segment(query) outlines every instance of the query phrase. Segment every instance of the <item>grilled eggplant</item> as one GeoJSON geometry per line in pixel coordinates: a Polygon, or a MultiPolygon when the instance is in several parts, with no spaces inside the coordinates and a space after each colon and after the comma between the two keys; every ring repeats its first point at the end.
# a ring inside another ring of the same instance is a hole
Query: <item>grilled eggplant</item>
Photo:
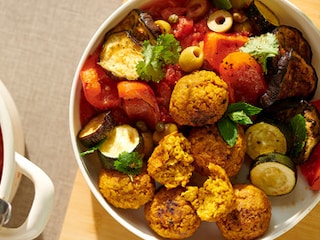
{"type": "MultiPolygon", "coordinates": [[[[297,164],[301,164],[307,161],[311,153],[314,148],[320,141],[320,115],[316,107],[312,104],[305,100],[294,98],[290,98],[278,102],[274,104],[270,107],[262,111],[258,116],[257,120],[269,119],[272,118],[274,122],[279,122],[283,124],[289,125],[292,118],[298,114],[300,114],[304,117],[305,121],[305,127],[307,135],[305,141],[303,148],[298,154],[294,148],[291,149],[289,154],[292,160],[297,164]]],[[[295,138],[293,135],[293,142],[295,138]]]]}
{"type": "Polygon", "coordinates": [[[318,78],[314,69],[312,65],[310,65],[295,51],[292,48],[291,50],[282,54],[277,64],[277,69],[274,74],[270,74],[265,77],[268,83],[268,87],[265,93],[261,96],[260,103],[261,107],[265,108],[271,105],[275,102],[282,99],[293,97],[299,97],[304,98],[308,100],[312,98],[315,92],[317,85],[318,78]]]}
{"type": "Polygon", "coordinates": [[[108,33],[107,32],[100,56],[99,64],[106,70],[112,73],[113,76],[120,78],[125,78],[129,80],[136,80],[139,76],[136,70],[136,66],[138,62],[143,60],[142,45],[145,40],[149,40],[151,44],[155,43],[157,38],[161,32],[160,27],[154,23],[150,14],[136,9],[130,12],[127,17],[108,33]]]}
{"type": "Polygon", "coordinates": [[[159,26],[154,22],[152,17],[150,14],[139,9],[133,9],[128,15],[125,19],[108,33],[107,36],[108,38],[108,34],[111,34],[115,32],[128,31],[132,38],[134,38],[141,46],[143,42],[143,41],[148,40],[153,44],[155,43],[157,37],[161,34],[161,30],[159,26]]]}
{"type": "Polygon", "coordinates": [[[279,46],[285,50],[285,51],[289,51],[292,49],[300,54],[303,59],[309,64],[311,63],[312,53],[310,45],[304,37],[301,31],[293,27],[284,25],[282,25],[278,27],[272,32],[277,35],[276,36],[279,42],[279,46]]]}
{"type": "Polygon", "coordinates": [[[136,70],[136,66],[138,62],[143,60],[142,47],[140,44],[138,44],[128,31],[124,31],[120,32],[116,32],[110,35],[105,42],[102,50],[100,54],[100,60],[99,64],[106,70],[110,72],[115,76],[121,78],[125,78],[129,80],[136,80],[139,76],[136,70]]]}

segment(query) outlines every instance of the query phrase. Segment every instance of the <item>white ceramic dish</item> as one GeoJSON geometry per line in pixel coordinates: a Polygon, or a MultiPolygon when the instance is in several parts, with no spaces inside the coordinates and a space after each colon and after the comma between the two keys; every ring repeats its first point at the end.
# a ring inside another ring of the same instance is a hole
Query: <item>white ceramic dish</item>
{"type": "MultiPolygon", "coordinates": [[[[139,1],[129,1],[112,14],[100,27],[94,35],[88,45],[83,54],[75,74],[70,99],[70,127],[72,143],[77,162],[86,182],[90,188],[93,194],[106,211],[127,229],[143,239],[161,239],[147,225],[146,221],[143,214],[143,209],[137,210],[122,210],[114,208],[108,204],[99,192],[97,183],[100,166],[99,162],[94,160],[88,163],[79,156],[79,151],[81,151],[76,139],[77,134],[80,128],[79,113],[79,104],[81,84],[78,78],[80,70],[88,56],[102,40],[106,32],[121,20],[131,10],[150,2],[149,0],[141,0],[139,1]]],[[[272,206],[272,217],[269,229],[265,234],[262,239],[275,239],[290,229],[309,213],[320,200],[320,192],[314,192],[310,190],[306,181],[299,171],[298,183],[293,192],[285,196],[279,197],[271,198],[272,206]]],[[[301,30],[312,47],[313,55],[312,63],[317,71],[318,76],[320,76],[320,49],[319,45],[320,37],[320,32],[306,16],[301,11],[288,1],[284,0],[261,0],[272,9],[279,18],[281,23],[296,27],[301,30]]],[[[197,232],[191,239],[223,239],[219,231],[214,223],[203,223],[197,232]]],[[[243,165],[243,174],[238,176],[239,183],[245,181],[249,166],[243,165]]],[[[320,98],[320,87],[319,84],[315,95],[315,99],[320,98]]]]}
{"type": "Polygon", "coordinates": [[[37,166],[23,156],[25,152],[24,137],[21,122],[16,106],[10,94],[2,82],[0,80],[0,123],[2,131],[3,143],[3,152],[4,158],[3,171],[0,186],[0,198],[9,202],[11,202],[15,195],[23,174],[33,182],[35,189],[35,196],[29,213],[24,223],[20,226],[16,228],[6,228],[4,225],[0,230],[0,239],[7,240],[30,240],[36,238],[43,230],[48,220],[53,207],[54,197],[54,187],[52,182],[48,176],[37,166]]]}

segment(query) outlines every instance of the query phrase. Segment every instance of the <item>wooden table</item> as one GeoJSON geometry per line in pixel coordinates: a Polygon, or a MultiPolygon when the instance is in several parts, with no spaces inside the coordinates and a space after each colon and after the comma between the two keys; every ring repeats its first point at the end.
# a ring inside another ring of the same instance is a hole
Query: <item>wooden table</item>
{"type": "MultiPolygon", "coordinates": [[[[64,223],[60,238],[60,240],[71,240],[75,239],[80,240],[104,240],[108,239],[117,240],[122,240],[126,239],[135,240],[140,239],[134,235],[123,227],[110,216],[100,205],[91,193],[80,172],[78,171],[75,181],[64,223]]],[[[318,204],[299,224],[279,238],[279,240],[285,240],[298,239],[300,240],[315,239],[320,236],[320,204],[318,204]]],[[[306,0],[302,1],[298,0],[290,0],[295,4],[320,28],[320,4],[319,0],[306,0]]]]}

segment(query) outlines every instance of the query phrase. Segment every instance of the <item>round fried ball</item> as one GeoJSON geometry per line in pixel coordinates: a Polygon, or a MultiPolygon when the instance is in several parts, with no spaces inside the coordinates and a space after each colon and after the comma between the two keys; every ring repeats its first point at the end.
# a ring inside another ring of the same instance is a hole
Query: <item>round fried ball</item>
{"type": "Polygon", "coordinates": [[[161,187],[156,193],[152,201],[148,202],[145,206],[145,216],[148,223],[151,229],[161,236],[165,238],[172,239],[182,239],[187,238],[193,235],[199,227],[201,222],[194,209],[189,202],[184,199],[181,194],[185,189],[181,187],[170,189],[166,189],[165,187],[161,187]]]}
{"type": "Polygon", "coordinates": [[[141,174],[132,176],[132,178],[125,174],[115,170],[103,168],[100,173],[98,185],[101,193],[109,203],[118,208],[127,209],[137,209],[142,206],[146,203],[151,200],[154,195],[155,189],[155,183],[153,179],[149,176],[145,170],[141,174]]]}
{"type": "Polygon", "coordinates": [[[226,239],[235,240],[242,240],[255,239],[263,235],[268,229],[270,223],[271,215],[271,205],[270,201],[264,192],[252,185],[248,184],[239,184],[234,186],[234,189],[236,197],[236,206],[234,210],[225,217],[221,219],[217,222],[217,225],[220,230],[222,234],[226,239]]]}
{"type": "Polygon", "coordinates": [[[194,72],[179,79],[172,93],[169,106],[169,112],[175,122],[181,125],[198,126],[202,126],[208,124],[212,124],[218,121],[223,115],[227,108],[229,102],[228,93],[228,86],[223,80],[212,71],[201,70],[194,72]]]}
{"type": "Polygon", "coordinates": [[[148,174],[158,182],[164,185],[168,188],[174,188],[178,186],[184,186],[188,183],[194,169],[192,163],[194,160],[190,152],[190,144],[186,137],[185,138],[183,134],[176,131],[167,135],[160,141],[158,146],[154,150],[152,154],[148,160],[148,166],[147,168],[148,174]]]}
{"type": "Polygon", "coordinates": [[[224,169],[217,165],[210,163],[209,166],[211,174],[201,187],[193,186],[186,186],[187,190],[181,195],[192,204],[201,220],[209,222],[215,222],[224,217],[234,208],[235,201],[235,197],[233,188],[231,183],[224,169]]]}
{"type": "Polygon", "coordinates": [[[208,167],[209,163],[213,163],[218,165],[225,169],[228,176],[229,177],[235,176],[239,171],[241,167],[245,157],[246,149],[246,140],[243,128],[240,126],[238,126],[238,136],[235,144],[232,148],[225,142],[220,133],[218,128],[215,123],[214,125],[205,126],[203,127],[193,128],[189,134],[188,139],[191,144],[191,152],[194,158],[194,164],[196,171],[203,175],[210,175],[210,171],[208,167]]]}

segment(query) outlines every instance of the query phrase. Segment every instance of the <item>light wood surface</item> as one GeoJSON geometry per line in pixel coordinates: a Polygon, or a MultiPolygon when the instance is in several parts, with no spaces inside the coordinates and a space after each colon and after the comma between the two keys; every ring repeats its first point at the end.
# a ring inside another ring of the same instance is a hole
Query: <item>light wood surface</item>
{"type": "MultiPolygon", "coordinates": [[[[105,239],[120,240],[126,239],[135,240],[140,239],[134,235],[123,227],[110,216],[100,205],[91,193],[80,172],[78,171],[75,179],[74,186],[71,196],[62,231],[60,236],[60,240],[71,240],[75,239],[80,240],[107,240],[105,239]]],[[[320,235],[320,204],[318,204],[301,222],[278,239],[283,240],[299,239],[300,240],[318,239],[320,235]]],[[[320,28],[320,0],[290,0],[298,7],[320,28]]]]}

